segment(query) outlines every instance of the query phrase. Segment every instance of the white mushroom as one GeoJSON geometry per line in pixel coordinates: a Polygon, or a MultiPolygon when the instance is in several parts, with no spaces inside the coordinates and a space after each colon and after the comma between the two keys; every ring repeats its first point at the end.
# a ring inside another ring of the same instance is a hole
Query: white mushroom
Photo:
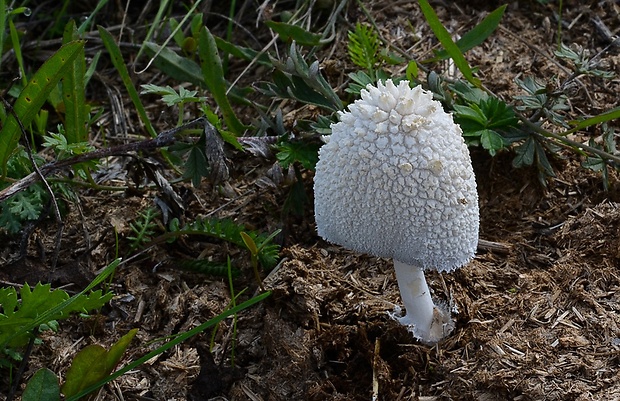
{"type": "Polygon", "coordinates": [[[340,112],[340,123],[333,124],[329,141],[320,149],[314,182],[315,196],[315,212],[318,234],[326,240],[352,250],[386,258],[393,258],[398,284],[407,315],[396,318],[410,329],[416,338],[426,343],[436,343],[454,328],[449,312],[434,304],[424,276],[424,270],[451,271],[464,265],[473,258],[478,242],[479,212],[475,178],[468,149],[462,137],[462,131],[431,94],[420,87],[410,88],[408,81],[402,81],[396,86],[390,79],[385,84],[369,85],[361,93],[361,99],[350,105],[348,111],[340,112]]]}

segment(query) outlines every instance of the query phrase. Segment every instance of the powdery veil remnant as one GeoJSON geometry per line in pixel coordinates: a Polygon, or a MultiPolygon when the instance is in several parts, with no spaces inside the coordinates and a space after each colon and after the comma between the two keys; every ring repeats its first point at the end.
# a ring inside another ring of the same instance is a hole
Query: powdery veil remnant
{"type": "Polygon", "coordinates": [[[327,139],[327,143],[320,149],[315,178],[315,214],[319,236],[329,241],[353,250],[387,258],[393,258],[407,264],[442,271],[450,271],[463,265],[473,258],[478,242],[479,212],[475,178],[469,153],[460,128],[433,98],[431,93],[419,87],[409,88],[409,81],[402,81],[396,86],[390,79],[384,84],[379,82],[376,88],[370,84],[361,93],[361,99],[348,107],[349,111],[340,112],[340,122],[332,125],[332,133],[327,139]]]}

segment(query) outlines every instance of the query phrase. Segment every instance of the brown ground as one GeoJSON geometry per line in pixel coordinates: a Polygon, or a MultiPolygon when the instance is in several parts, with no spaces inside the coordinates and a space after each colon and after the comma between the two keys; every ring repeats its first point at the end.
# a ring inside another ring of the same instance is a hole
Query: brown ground
{"type": "MultiPolygon", "coordinates": [[[[401,302],[390,261],[352,253],[324,242],[315,235],[310,205],[302,218],[280,214],[288,188],[259,186],[274,162],[230,151],[231,178],[224,191],[215,191],[207,181],[188,196],[188,216],[206,215],[219,207],[218,217],[230,217],[267,233],[283,227],[281,262],[263,281],[273,293],[269,299],[239,315],[232,367],[233,320],[226,320],[213,335],[212,354],[207,353],[213,333],[209,332],[166,353],[102,389],[99,400],[372,400],[440,400],[620,400],[620,190],[617,173],[610,174],[610,190],[604,192],[600,175],[580,168],[580,160],[568,150],[553,160],[557,176],[549,179],[547,189],[540,186],[535,169],[513,169],[509,152],[490,158],[484,151],[471,150],[479,187],[482,239],[503,245],[497,248],[482,246],[473,262],[452,274],[427,274],[436,299],[453,304],[456,330],[436,346],[423,346],[385,313],[401,302]]],[[[59,334],[44,336],[44,344],[36,349],[28,374],[45,365],[62,375],[75,352],[89,343],[109,344],[134,326],[140,330],[127,358],[133,360],[154,347],[149,341],[189,329],[223,311],[231,300],[226,280],[178,271],[171,263],[157,263],[200,254],[224,261],[227,255],[246,273],[235,284],[237,291],[247,287],[248,296],[256,290],[246,254],[217,242],[187,242],[175,247],[162,247],[123,267],[116,275],[113,288],[117,296],[99,319],[62,321],[59,334]]],[[[530,74],[557,84],[567,77],[566,68],[550,57],[556,43],[555,6],[526,1],[510,4],[498,32],[467,55],[471,64],[480,67],[479,75],[488,88],[507,99],[519,92],[512,79],[530,74]]],[[[76,283],[82,286],[115,255],[113,227],[123,236],[131,235],[127,223],[152,202],[155,193],[113,193],[84,191],[67,216],[59,267],[53,275],[54,284],[76,283]]],[[[386,38],[422,59],[436,43],[414,1],[366,4],[386,38]]],[[[615,33],[619,27],[618,5],[610,1],[592,2],[590,8],[568,1],[564,10],[563,42],[577,43],[594,54],[608,45],[595,29],[592,20],[598,16],[615,33]]],[[[0,269],[0,279],[11,282],[34,282],[48,275],[46,260],[41,257],[37,242],[49,248],[56,225],[52,221],[34,231],[26,260],[0,269]]],[[[599,87],[598,81],[585,78],[572,94],[571,117],[594,114],[617,106],[618,79],[599,87]]],[[[464,33],[497,5],[476,1],[434,6],[448,29],[464,33]]],[[[344,27],[324,54],[330,80],[336,85],[344,72],[344,27]]],[[[617,46],[601,55],[601,61],[610,71],[620,72],[617,46]]],[[[346,14],[350,23],[366,19],[352,2],[346,14]]],[[[3,259],[16,252],[17,240],[4,247],[3,259]]],[[[312,174],[304,176],[307,189],[311,189],[312,174]]],[[[246,15],[249,30],[256,15],[246,15]]]]}

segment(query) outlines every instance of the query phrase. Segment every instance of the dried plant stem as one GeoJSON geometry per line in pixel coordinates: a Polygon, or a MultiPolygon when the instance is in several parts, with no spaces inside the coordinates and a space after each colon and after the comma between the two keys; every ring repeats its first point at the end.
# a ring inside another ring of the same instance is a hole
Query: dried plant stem
{"type": "Polygon", "coordinates": [[[527,128],[539,135],[540,135],[546,138],[553,138],[561,145],[567,148],[582,150],[598,156],[602,158],[607,164],[611,161],[615,162],[618,165],[620,165],[620,156],[612,154],[596,148],[567,138],[563,136],[544,129],[538,125],[522,117],[521,120],[527,128]]]}
{"type": "Polygon", "coordinates": [[[130,152],[150,150],[172,145],[176,142],[181,132],[195,125],[210,125],[205,118],[199,118],[179,127],[160,133],[157,137],[137,142],[131,143],[105,148],[82,154],[66,159],[53,162],[43,165],[34,172],[22,178],[0,192],[0,202],[5,200],[18,193],[26,189],[31,185],[49,175],[53,173],[83,162],[100,159],[112,156],[124,155],[130,152]]]}

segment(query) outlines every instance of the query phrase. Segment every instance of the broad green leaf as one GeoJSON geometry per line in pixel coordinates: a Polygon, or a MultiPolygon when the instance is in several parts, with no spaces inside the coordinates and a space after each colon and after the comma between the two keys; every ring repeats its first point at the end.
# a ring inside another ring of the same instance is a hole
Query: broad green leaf
{"type": "Polygon", "coordinates": [[[314,170],[318,161],[318,152],[320,145],[307,141],[296,141],[285,143],[279,146],[276,156],[277,159],[284,169],[286,169],[295,162],[299,162],[305,169],[314,170]]]}
{"type": "Polygon", "coordinates": [[[367,73],[362,70],[356,72],[352,72],[347,75],[351,78],[352,82],[350,82],[348,88],[345,89],[345,92],[354,94],[355,95],[359,95],[362,89],[365,89],[368,84],[373,84],[377,81],[370,77],[367,73]]]}
{"type": "Polygon", "coordinates": [[[34,318],[42,312],[46,311],[59,304],[69,298],[68,294],[64,291],[60,290],[52,290],[50,284],[43,284],[39,283],[32,289],[27,283],[20,289],[21,301],[21,305],[14,315],[34,318]]]}
{"type": "Polygon", "coordinates": [[[234,44],[216,36],[214,36],[215,41],[217,45],[218,49],[233,56],[247,61],[251,61],[255,59],[257,63],[270,67],[274,67],[273,66],[267,53],[254,50],[250,48],[244,47],[234,44]]]}
{"type": "Polygon", "coordinates": [[[239,136],[244,132],[245,127],[237,118],[228,100],[227,93],[226,82],[224,78],[222,64],[214,38],[206,26],[201,29],[199,37],[199,54],[203,76],[208,88],[221,111],[224,119],[230,131],[239,136]]]}
{"type": "Polygon", "coordinates": [[[584,167],[590,169],[594,171],[602,171],[606,169],[607,165],[603,159],[599,156],[596,156],[592,157],[588,157],[581,163],[582,167],[584,167]]]}
{"type": "MultiPolygon", "coordinates": [[[[71,66],[73,61],[83,49],[84,41],[76,41],[64,45],[42,65],[22,91],[12,107],[24,127],[30,124],[45,102],[51,91],[55,88],[59,81],[71,66]]],[[[20,126],[13,113],[8,113],[5,123],[0,132],[0,168],[5,176],[7,160],[17,145],[21,132],[20,126]]]]}
{"type": "MultiPolygon", "coordinates": [[[[64,105],[62,91],[62,85],[57,85],[50,93],[47,98],[47,102],[53,107],[53,109],[59,113],[64,113],[64,105]]],[[[41,135],[45,135],[47,132],[47,127],[45,126],[43,131],[39,130],[38,133],[41,135]]],[[[38,117],[35,117],[35,124],[37,124],[37,128],[41,127],[37,122],[38,117]]],[[[41,113],[46,109],[41,109],[41,113]]]]}
{"type": "Polygon", "coordinates": [[[18,302],[17,294],[16,290],[12,287],[5,287],[0,289],[0,304],[3,308],[3,314],[6,315],[14,311],[18,302]]]}
{"type": "Polygon", "coordinates": [[[0,314],[0,327],[4,327],[0,332],[0,346],[7,344],[16,347],[24,346],[30,340],[30,333],[33,328],[51,321],[66,318],[72,313],[85,313],[101,307],[112,298],[112,293],[102,294],[101,290],[95,291],[87,295],[83,294],[74,297],[72,302],[61,309],[55,310],[55,308],[69,300],[69,296],[65,291],[58,289],[51,289],[51,285],[39,283],[33,288],[26,284],[20,289],[21,303],[15,303],[16,294],[10,291],[0,291],[0,297],[3,307],[3,314],[0,314]],[[40,316],[46,316],[47,320],[41,321],[40,316]]]}
{"type": "Polygon", "coordinates": [[[240,234],[244,243],[252,255],[257,255],[258,253],[258,248],[255,242],[252,237],[245,232],[241,232],[240,234]]]}
{"type": "Polygon", "coordinates": [[[56,401],[60,400],[60,390],[57,377],[52,371],[46,368],[42,368],[37,371],[28,382],[22,396],[22,401],[56,401]]]}
{"type": "Polygon", "coordinates": [[[476,123],[472,128],[480,127],[484,127],[487,122],[487,118],[481,110],[476,104],[472,104],[468,106],[458,105],[453,105],[456,112],[456,116],[458,120],[463,129],[470,129],[465,127],[469,121],[470,124],[472,121],[476,123]]]}
{"type": "Polygon", "coordinates": [[[131,342],[137,333],[139,329],[131,329],[127,334],[122,337],[115,343],[111,347],[107,354],[106,360],[107,368],[111,371],[117,366],[128,347],[131,342]]]}
{"type": "Polygon", "coordinates": [[[108,377],[118,364],[130,343],[139,329],[132,329],[111,347],[109,351],[99,345],[89,345],[76,354],[69,369],[66,374],[66,380],[61,389],[65,397],[70,397],[75,395],[92,385],[108,377]]]}
{"type": "Polygon", "coordinates": [[[515,149],[517,156],[513,159],[512,163],[513,167],[518,168],[525,166],[529,166],[533,164],[535,155],[536,147],[535,140],[530,136],[523,144],[519,146],[515,149]]]}
{"type": "Polygon", "coordinates": [[[261,82],[257,89],[265,93],[285,99],[292,98],[302,102],[316,105],[331,111],[337,110],[336,106],[322,94],[310,87],[304,79],[296,75],[290,76],[279,70],[274,70],[272,77],[273,82],[261,82]]]}
{"type": "Polygon", "coordinates": [[[488,150],[492,157],[496,154],[496,151],[502,149],[504,146],[504,141],[501,135],[495,131],[486,129],[481,132],[480,139],[483,148],[488,150]]]}
{"type": "Polygon", "coordinates": [[[85,347],[76,354],[66,374],[66,380],[61,388],[61,392],[67,397],[74,395],[90,385],[102,379],[106,376],[106,363],[105,363],[107,351],[103,346],[94,344],[85,347]]]}
{"type": "Polygon", "coordinates": [[[449,33],[439,20],[433,9],[428,2],[428,0],[418,0],[423,13],[429,25],[437,38],[445,49],[465,78],[471,83],[477,87],[481,86],[480,80],[474,77],[470,67],[462,52],[452,39],[449,33]]]}
{"type": "MultiPolygon", "coordinates": [[[[481,44],[495,31],[503,15],[507,5],[503,5],[498,8],[488,15],[477,25],[471,30],[462,36],[456,43],[461,52],[464,53],[481,44]]],[[[448,51],[442,50],[437,53],[437,59],[444,59],[449,57],[448,51]]]]}
{"type": "MultiPolygon", "coordinates": [[[[62,92],[65,109],[65,134],[68,143],[75,143],[88,141],[87,128],[88,111],[85,98],[85,54],[83,46],[72,62],[62,80],[62,92]]],[[[72,19],[65,28],[63,42],[66,43],[79,39],[79,35],[75,23],[72,19]]]]}
{"type": "Polygon", "coordinates": [[[496,98],[490,98],[488,101],[482,102],[481,106],[488,120],[487,128],[504,129],[518,125],[518,120],[515,115],[513,109],[511,108],[505,103],[496,98]]]}
{"type": "Polygon", "coordinates": [[[456,94],[464,100],[469,103],[473,103],[478,104],[488,99],[489,97],[488,93],[478,88],[472,86],[466,82],[461,80],[457,80],[457,81],[450,85],[449,86],[456,94]]]}
{"type": "Polygon", "coordinates": [[[418,65],[416,61],[412,60],[408,64],[405,72],[407,80],[413,82],[417,81],[418,75],[418,65]]]}
{"type": "MultiPolygon", "coordinates": [[[[199,187],[202,177],[208,176],[209,170],[206,156],[203,150],[197,146],[193,146],[190,150],[187,160],[184,167],[185,171],[184,173],[184,177],[191,178],[192,184],[195,188],[199,187]]],[[[203,138],[201,138],[201,142],[205,142],[203,138]]]]}
{"type": "MultiPolygon", "coordinates": [[[[175,18],[171,18],[169,21],[169,28],[173,33],[172,37],[178,47],[182,47],[185,40],[186,39],[183,30],[179,29],[179,23],[175,18]]],[[[151,37],[148,33],[146,38],[150,40],[151,37]]],[[[154,29],[153,25],[150,30],[154,29]]]]}
{"type": "Polygon", "coordinates": [[[537,167],[541,170],[548,176],[555,176],[553,169],[547,156],[545,151],[545,147],[539,142],[535,140],[537,167]]]}
{"type": "Polygon", "coordinates": [[[279,35],[284,42],[291,40],[301,45],[313,46],[317,46],[321,44],[321,35],[310,32],[299,26],[282,22],[270,21],[266,21],[265,24],[279,35]]]}
{"type": "Polygon", "coordinates": [[[130,76],[121,53],[120,49],[112,36],[104,27],[98,26],[98,30],[101,38],[110,56],[112,62],[119,74],[136,109],[141,120],[151,137],[156,137],[157,133],[147,115],[144,107],[140,99],[137,91],[130,76]]]}
{"type": "Polygon", "coordinates": [[[151,57],[158,54],[154,61],[154,65],[160,70],[170,77],[178,81],[185,82],[190,82],[196,86],[205,87],[205,81],[200,66],[192,60],[185,57],[180,56],[176,53],[168,48],[164,48],[154,43],[149,42],[144,44],[147,55],[151,57]]]}
{"type": "MultiPolygon", "coordinates": [[[[198,37],[201,29],[204,24],[204,15],[201,13],[195,13],[197,14],[193,14],[192,19],[190,24],[191,32],[191,36],[195,38],[196,37],[198,37]]],[[[231,22],[233,21],[228,21],[231,22]]]]}
{"type": "MultiPolygon", "coordinates": [[[[12,311],[12,316],[8,317],[6,308],[0,316],[0,327],[4,327],[0,332],[0,349],[5,348],[9,344],[20,341],[23,343],[27,342],[28,335],[34,328],[60,318],[67,317],[70,312],[83,312],[92,309],[98,308],[107,302],[113,294],[109,293],[104,294],[100,291],[95,291],[88,295],[85,295],[112,274],[120,262],[119,258],[110,264],[83,290],[79,293],[65,300],[53,307],[40,300],[36,301],[40,308],[29,308],[35,316],[27,315],[19,309],[12,311]]],[[[36,296],[33,296],[35,300],[39,297],[45,298],[49,296],[49,284],[45,285],[38,284],[40,289],[35,288],[36,296]]],[[[65,292],[61,290],[54,290],[63,293],[65,292]]]]}

